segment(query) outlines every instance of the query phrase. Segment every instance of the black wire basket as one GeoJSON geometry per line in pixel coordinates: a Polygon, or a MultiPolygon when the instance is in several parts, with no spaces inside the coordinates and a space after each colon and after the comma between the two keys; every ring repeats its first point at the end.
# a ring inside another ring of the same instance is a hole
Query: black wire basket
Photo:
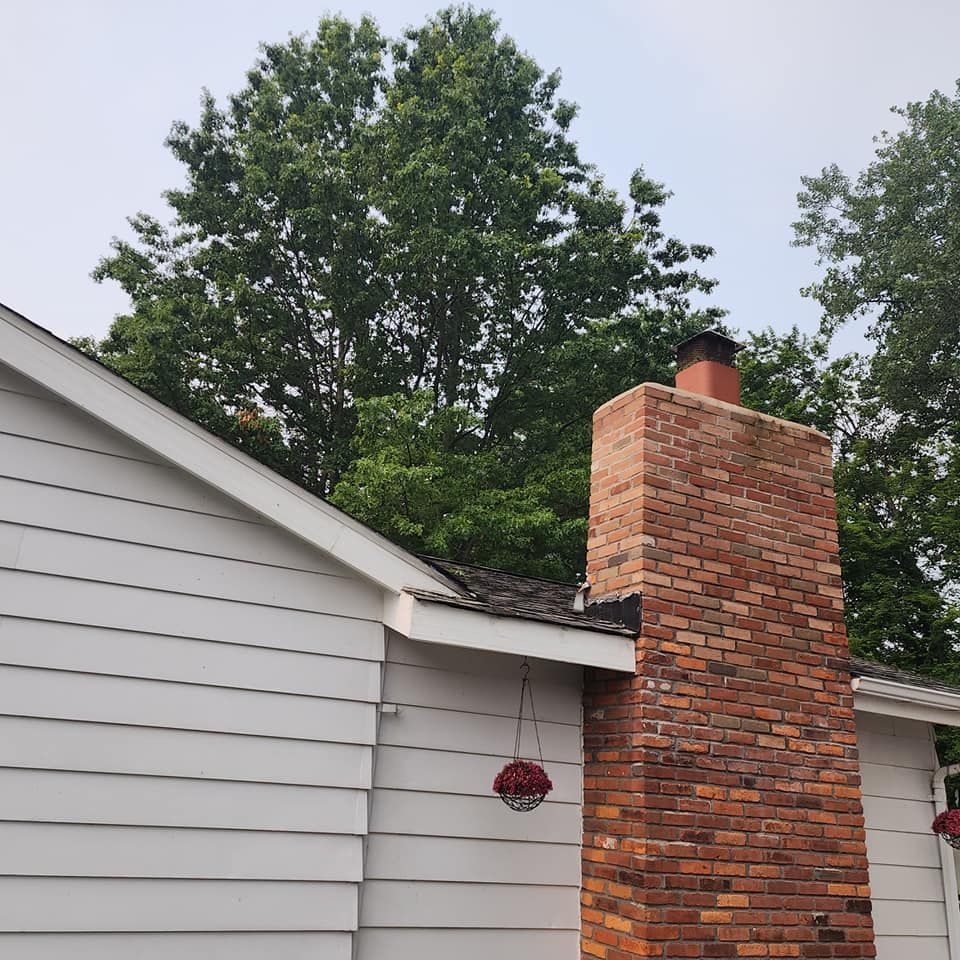
{"type": "Polygon", "coordinates": [[[542,803],[547,794],[520,795],[510,794],[501,791],[499,795],[502,801],[511,809],[518,812],[529,812],[535,809],[542,803]]]}
{"type": "Polygon", "coordinates": [[[947,832],[939,832],[937,835],[948,844],[955,849],[960,849],[960,834],[956,834],[947,832]]]}
{"type": "Polygon", "coordinates": [[[532,688],[528,679],[529,665],[525,660],[521,668],[523,672],[520,703],[513,755],[513,759],[501,770],[494,782],[494,790],[509,808],[518,812],[530,812],[540,805],[552,788],[552,784],[544,769],[538,725],[536,719],[532,688]],[[540,763],[520,759],[524,702],[529,695],[531,716],[536,738],[540,763]]]}

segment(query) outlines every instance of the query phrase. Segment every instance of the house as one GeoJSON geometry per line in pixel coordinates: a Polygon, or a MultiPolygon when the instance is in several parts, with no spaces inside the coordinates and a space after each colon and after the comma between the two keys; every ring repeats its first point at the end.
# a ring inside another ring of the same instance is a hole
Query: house
{"type": "Polygon", "coordinates": [[[0,307],[0,957],[16,960],[262,960],[485,960],[661,957],[946,958],[960,956],[960,917],[952,852],[928,829],[935,812],[933,724],[960,724],[960,690],[849,657],[844,636],[828,440],[814,431],[741,408],[729,344],[708,334],[685,346],[676,389],[647,384],[611,401],[596,414],[589,556],[590,598],[578,605],[573,587],[410,555],[161,405],[20,315],[0,307]],[[534,684],[543,758],[555,789],[537,811],[516,814],[491,792],[492,777],[512,754],[523,661],[534,684]]]}

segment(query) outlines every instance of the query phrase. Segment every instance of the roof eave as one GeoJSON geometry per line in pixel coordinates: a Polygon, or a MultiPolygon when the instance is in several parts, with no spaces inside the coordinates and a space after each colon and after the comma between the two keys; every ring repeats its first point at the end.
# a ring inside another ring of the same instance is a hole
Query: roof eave
{"type": "Polygon", "coordinates": [[[960,726],[960,691],[956,693],[866,676],[855,676],[851,682],[854,693],[854,706],[858,711],[895,716],[949,726],[960,726]]]}
{"type": "Polygon", "coordinates": [[[387,597],[383,620],[388,627],[410,639],[426,643],[526,656],[540,659],[608,669],[624,673],[634,673],[636,669],[635,638],[616,632],[593,630],[561,624],[498,615],[479,606],[475,609],[463,604],[452,605],[441,598],[427,598],[406,590],[397,597],[387,597]]]}

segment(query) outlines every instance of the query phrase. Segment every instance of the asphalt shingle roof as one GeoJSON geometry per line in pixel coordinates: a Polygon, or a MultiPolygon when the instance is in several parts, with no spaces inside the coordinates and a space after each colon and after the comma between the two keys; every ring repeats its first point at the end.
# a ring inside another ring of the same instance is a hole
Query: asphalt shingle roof
{"type": "Polygon", "coordinates": [[[859,657],[851,657],[851,673],[855,676],[864,676],[910,686],[926,688],[956,695],[960,695],[960,687],[948,684],[933,678],[914,673],[859,657]]]}
{"type": "Polygon", "coordinates": [[[538,578],[517,575],[491,568],[422,556],[421,559],[460,585],[468,595],[460,599],[414,591],[418,595],[437,602],[480,610],[496,615],[537,621],[581,629],[634,636],[635,632],[620,624],[606,622],[572,610],[577,589],[576,585],[538,578]]]}

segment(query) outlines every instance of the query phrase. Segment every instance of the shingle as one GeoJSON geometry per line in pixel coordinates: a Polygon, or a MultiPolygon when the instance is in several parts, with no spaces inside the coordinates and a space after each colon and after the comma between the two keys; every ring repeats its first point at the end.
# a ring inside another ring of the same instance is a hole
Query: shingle
{"type": "Polygon", "coordinates": [[[851,673],[855,676],[863,676],[909,686],[926,688],[956,695],[960,695],[960,687],[942,682],[936,679],[858,657],[851,657],[851,673]]]}
{"type": "Polygon", "coordinates": [[[496,615],[556,624],[574,628],[632,636],[637,633],[620,624],[602,621],[573,610],[573,604],[577,589],[576,585],[532,577],[516,575],[491,568],[422,556],[421,559],[455,581],[464,589],[466,596],[460,600],[414,590],[417,595],[438,602],[480,610],[496,615]]]}

